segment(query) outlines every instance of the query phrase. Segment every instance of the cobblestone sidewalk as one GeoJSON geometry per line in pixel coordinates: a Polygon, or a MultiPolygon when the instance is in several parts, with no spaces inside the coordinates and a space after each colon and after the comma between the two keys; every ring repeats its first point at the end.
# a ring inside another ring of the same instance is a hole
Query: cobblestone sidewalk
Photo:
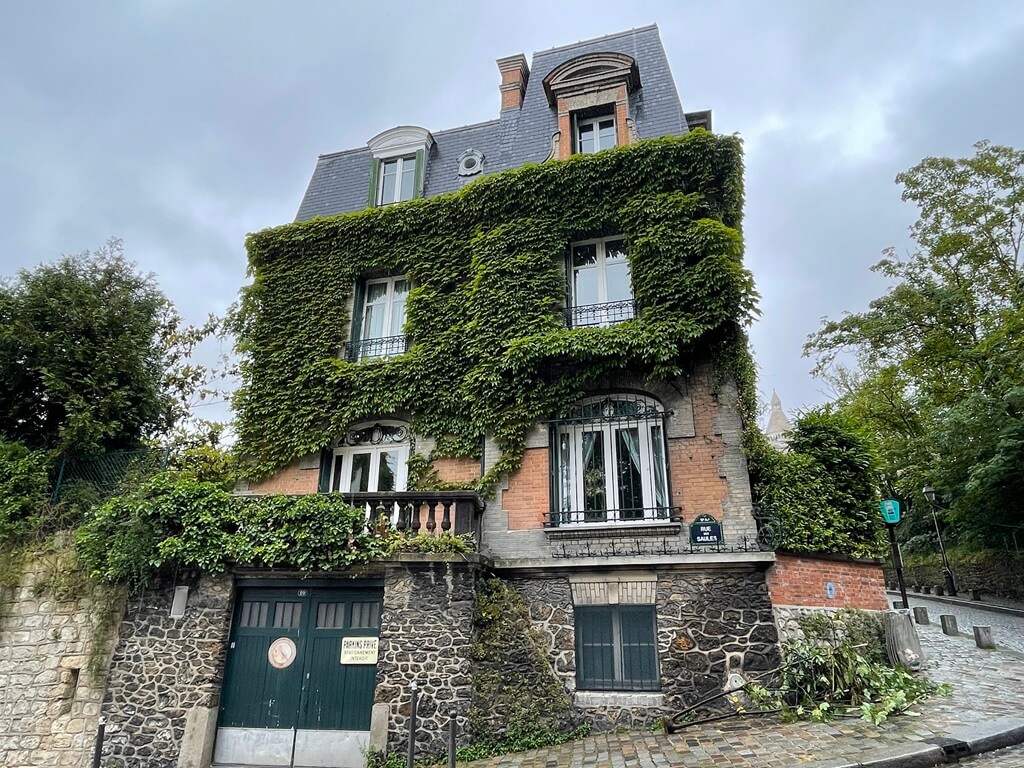
{"type": "Polygon", "coordinates": [[[954,686],[951,696],[934,698],[915,708],[917,717],[903,715],[877,727],[856,719],[841,719],[831,723],[784,724],[773,718],[743,718],[691,729],[670,736],[638,732],[602,734],[564,745],[461,764],[469,768],[706,768],[713,766],[775,768],[835,766],[878,758],[880,753],[904,750],[925,739],[942,736],[958,726],[985,723],[1002,716],[1022,717],[1024,710],[1024,657],[1013,652],[978,650],[971,638],[944,636],[936,625],[918,627],[931,678],[954,686]]]}

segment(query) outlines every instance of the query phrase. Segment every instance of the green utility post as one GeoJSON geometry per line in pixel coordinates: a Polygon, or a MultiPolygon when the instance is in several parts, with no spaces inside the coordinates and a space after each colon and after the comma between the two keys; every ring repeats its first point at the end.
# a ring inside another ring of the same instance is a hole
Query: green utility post
{"type": "Polygon", "coordinates": [[[904,578],[901,555],[895,533],[896,527],[901,521],[901,514],[899,501],[892,499],[882,500],[880,506],[881,514],[887,526],[891,548],[893,564],[896,572],[901,595],[903,608],[908,609],[909,605],[904,578]]]}

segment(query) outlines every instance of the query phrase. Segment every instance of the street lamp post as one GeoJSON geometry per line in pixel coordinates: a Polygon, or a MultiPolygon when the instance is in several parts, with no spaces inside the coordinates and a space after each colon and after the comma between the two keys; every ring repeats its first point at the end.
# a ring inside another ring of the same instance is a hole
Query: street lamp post
{"type": "Polygon", "coordinates": [[[943,574],[945,591],[951,596],[956,596],[957,594],[954,576],[945,549],[936,513],[935,490],[932,486],[928,485],[922,489],[922,493],[929,503],[932,514],[943,565],[943,574]]]}

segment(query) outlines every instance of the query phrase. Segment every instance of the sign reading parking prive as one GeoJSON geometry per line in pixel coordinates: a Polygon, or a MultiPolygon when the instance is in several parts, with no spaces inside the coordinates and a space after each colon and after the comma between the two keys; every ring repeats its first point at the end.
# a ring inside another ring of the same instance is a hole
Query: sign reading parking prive
{"type": "Polygon", "coordinates": [[[343,637],[341,644],[340,664],[376,664],[378,659],[379,637],[343,637]]]}

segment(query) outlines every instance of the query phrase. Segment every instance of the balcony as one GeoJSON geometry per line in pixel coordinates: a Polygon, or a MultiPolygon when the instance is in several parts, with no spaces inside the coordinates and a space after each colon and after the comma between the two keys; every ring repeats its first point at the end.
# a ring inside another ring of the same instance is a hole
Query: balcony
{"type": "Polygon", "coordinates": [[[633,319],[636,315],[635,299],[629,299],[613,302],[576,306],[563,309],[566,324],[567,328],[599,327],[611,325],[633,319]]]}
{"type": "Polygon", "coordinates": [[[342,357],[349,362],[357,362],[361,360],[384,359],[397,356],[407,352],[412,343],[410,337],[405,335],[363,339],[355,342],[347,341],[342,344],[342,357]]]}
{"type": "Polygon", "coordinates": [[[366,510],[368,526],[375,526],[381,517],[387,519],[392,529],[417,534],[437,535],[441,533],[452,533],[458,535],[472,534],[479,546],[481,529],[481,519],[485,504],[478,494],[472,491],[405,491],[401,492],[359,493],[339,493],[349,505],[366,510]]]}

